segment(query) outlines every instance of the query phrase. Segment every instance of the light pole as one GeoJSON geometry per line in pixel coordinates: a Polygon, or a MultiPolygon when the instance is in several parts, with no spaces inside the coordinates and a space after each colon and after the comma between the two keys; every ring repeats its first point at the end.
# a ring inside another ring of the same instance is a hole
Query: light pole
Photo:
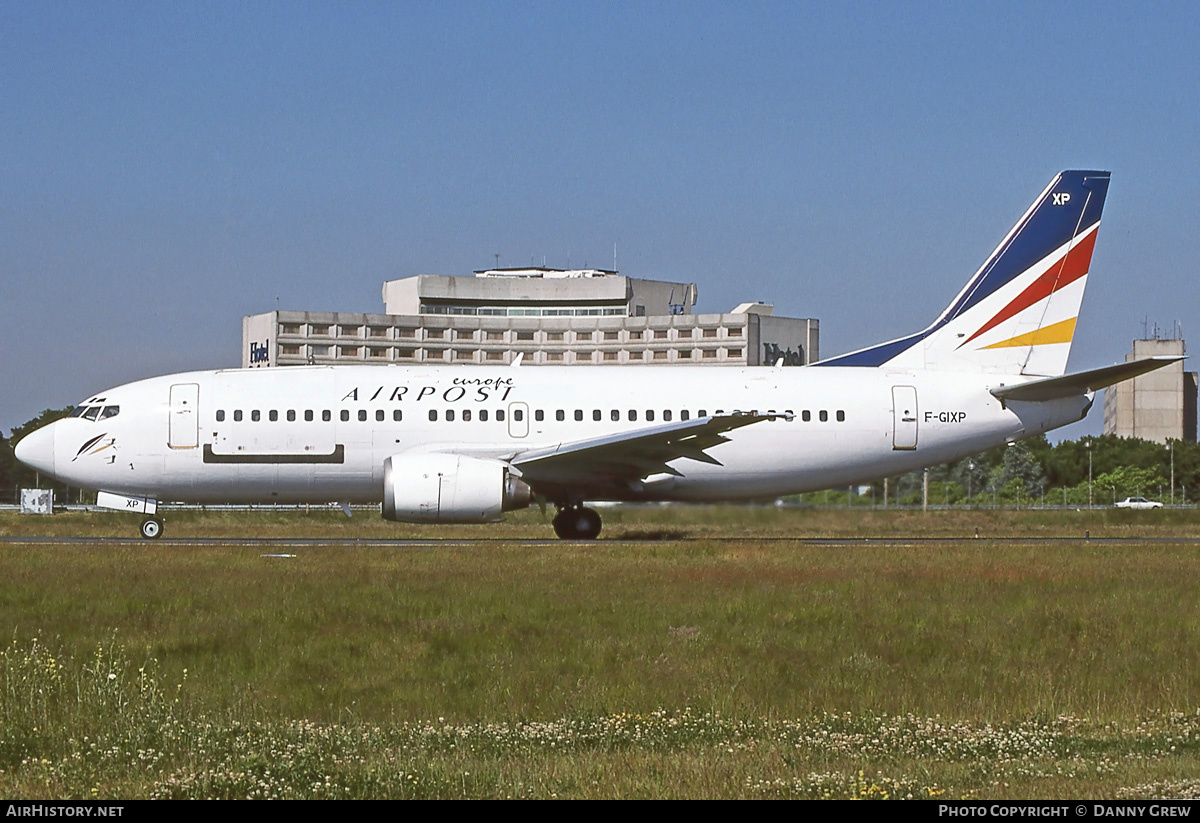
{"type": "Polygon", "coordinates": [[[968,508],[971,508],[973,473],[974,467],[973,461],[969,461],[968,466],[968,508]]]}
{"type": "Polygon", "coordinates": [[[1173,507],[1175,503],[1175,476],[1174,471],[1173,448],[1174,440],[1168,443],[1170,459],[1170,501],[1173,507]]]}
{"type": "Polygon", "coordinates": [[[1092,482],[1093,478],[1092,449],[1092,441],[1090,437],[1086,445],[1088,452],[1089,469],[1088,482],[1088,503],[1090,509],[1093,505],[1092,482]]]}

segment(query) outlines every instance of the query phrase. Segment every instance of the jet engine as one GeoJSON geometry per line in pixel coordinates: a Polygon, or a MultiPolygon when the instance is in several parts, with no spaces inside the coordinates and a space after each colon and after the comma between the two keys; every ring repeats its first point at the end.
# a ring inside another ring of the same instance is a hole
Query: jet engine
{"type": "Polygon", "coordinates": [[[449,454],[423,453],[393,455],[384,462],[384,490],[382,514],[385,519],[403,522],[439,522],[478,523],[499,521],[503,512],[527,507],[534,498],[529,486],[512,474],[508,466],[499,461],[449,454]]]}

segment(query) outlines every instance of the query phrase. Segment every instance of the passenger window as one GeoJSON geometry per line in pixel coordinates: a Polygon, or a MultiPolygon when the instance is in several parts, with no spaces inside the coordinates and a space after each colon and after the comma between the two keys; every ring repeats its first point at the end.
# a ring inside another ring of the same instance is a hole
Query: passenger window
{"type": "Polygon", "coordinates": [[[402,422],[402,411],[399,409],[395,409],[393,412],[393,422],[402,422]]]}
{"type": "Polygon", "coordinates": [[[472,417],[472,413],[470,409],[467,409],[462,411],[462,419],[465,423],[471,421],[472,417]]]}
{"type": "Polygon", "coordinates": [[[602,412],[598,409],[593,411],[593,420],[598,422],[598,421],[602,420],[602,412]]]}
{"type": "Polygon", "coordinates": [[[330,422],[332,418],[331,411],[329,410],[322,410],[322,422],[330,422]]]}
{"type": "Polygon", "coordinates": [[[268,417],[270,422],[278,422],[278,410],[270,410],[268,413],[268,417]]]}
{"type": "Polygon", "coordinates": [[[819,418],[820,422],[828,422],[828,412],[825,410],[821,410],[819,413],[819,418]]]}
{"type": "Polygon", "coordinates": [[[620,414],[619,410],[613,409],[610,413],[611,420],[614,422],[619,422],[620,418],[620,414]]]}
{"type": "Polygon", "coordinates": [[[706,410],[700,409],[697,414],[699,418],[704,418],[708,416],[706,410]]]}
{"type": "Polygon", "coordinates": [[[358,410],[358,420],[361,422],[365,422],[367,419],[367,414],[366,410],[358,410]]]}
{"type": "Polygon", "coordinates": [[[513,409],[513,417],[514,421],[519,422],[523,421],[524,417],[524,412],[520,409],[513,409]]]}
{"type": "Polygon", "coordinates": [[[583,421],[584,417],[582,410],[575,410],[574,416],[575,422],[579,422],[583,421]]]}
{"type": "Polygon", "coordinates": [[[296,414],[295,410],[287,410],[287,420],[290,422],[294,422],[296,419],[296,414]]]}
{"type": "Polygon", "coordinates": [[[340,413],[340,420],[343,422],[348,422],[350,419],[350,414],[348,410],[343,409],[340,413]]]}
{"type": "Polygon", "coordinates": [[[544,421],[544,411],[539,409],[534,412],[535,421],[540,422],[544,421]]]}
{"type": "Polygon", "coordinates": [[[385,412],[381,409],[377,409],[375,417],[377,422],[383,422],[385,419],[385,412]]]}
{"type": "Polygon", "coordinates": [[[565,414],[564,410],[556,410],[556,421],[561,422],[565,421],[565,414]]]}
{"type": "Polygon", "coordinates": [[[233,417],[235,422],[241,422],[243,418],[243,413],[240,409],[234,411],[233,417]]]}
{"type": "Polygon", "coordinates": [[[451,422],[455,420],[455,411],[452,409],[450,409],[445,412],[445,421],[451,422]]]}
{"type": "Polygon", "coordinates": [[[216,418],[217,422],[223,422],[225,419],[225,410],[218,410],[216,413],[216,418]]]}
{"type": "Polygon", "coordinates": [[[260,422],[261,418],[261,414],[259,410],[252,410],[251,415],[251,422],[260,422]]]}
{"type": "Polygon", "coordinates": [[[628,411],[628,420],[632,422],[637,421],[637,411],[632,409],[628,411]]]}
{"type": "Polygon", "coordinates": [[[496,411],[496,422],[503,422],[505,419],[505,411],[501,409],[496,411]]]}
{"type": "Polygon", "coordinates": [[[485,409],[481,409],[479,412],[479,420],[482,422],[488,422],[489,412],[485,409]]]}
{"type": "Polygon", "coordinates": [[[844,410],[838,410],[836,413],[837,422],[845,422],[845,414],[844,410]]]}
{"type": "Polygon", "coordinates": [[[431,409],[428,413],[428,419],[432,422],[436,422],[438,418],[437,410],[431,409]]]}
{"type": "Polygon", "coordinates": [[[653,422],[655,419],[655,414],[654,410],[646,410],[645,416],[646,422],[653,422]]]}
{"type": "Polygon", "coordinates": [[[663,410],[663,418],[664,422],[668,422],[672,421],[672,410],[663,410]]]}
{"type": "Polygon", "coordinates": [[[680,418],[683,422],[689,420],[690,416],[690,412],[687,410],[682,410],[680,414],[680,418]]]}
{"type": "Polygon", "coordinates": [[[313,410],[306,410],[304,417],[306,422],[314,422],[314,414],[313,410]]]}
{"type": "Polygon", "coordinates": [[[808,410],[803,410],[801,414],[801,418],[803,422],[811,422],[811,412],[808,410]]]}

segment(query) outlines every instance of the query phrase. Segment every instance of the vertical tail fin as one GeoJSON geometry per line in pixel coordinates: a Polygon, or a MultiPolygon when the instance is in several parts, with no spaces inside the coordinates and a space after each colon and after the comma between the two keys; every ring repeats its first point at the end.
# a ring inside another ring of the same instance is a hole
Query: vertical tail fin
{"type": "Polygon", "coordinates": [[[1108,172],[1075,170],[1057,175],[936,321],[923,332],[828,360],[818,365],[890,366],[1010,374],[1063,375],[1083,294],[1110,176],[1108,172]]]}

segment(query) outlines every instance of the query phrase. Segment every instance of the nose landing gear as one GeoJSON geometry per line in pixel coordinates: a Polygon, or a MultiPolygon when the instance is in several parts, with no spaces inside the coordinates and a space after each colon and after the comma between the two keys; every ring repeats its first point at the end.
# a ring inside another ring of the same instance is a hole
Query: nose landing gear
{"type": "Polygon", "coordinates": [[[161,519],[155,518],[148,518],[143,520],[140,526],[140,533],[143,538],[148,539],[156,539],[161,536],[163,529],[163,523],[161,519]]]}

